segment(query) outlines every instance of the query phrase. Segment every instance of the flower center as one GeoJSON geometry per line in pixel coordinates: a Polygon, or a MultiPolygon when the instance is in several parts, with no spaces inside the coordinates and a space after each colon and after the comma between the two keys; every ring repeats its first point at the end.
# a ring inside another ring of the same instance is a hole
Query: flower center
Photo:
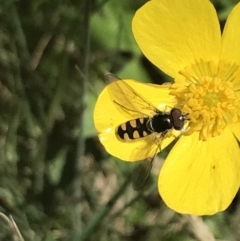
{"type": "Polygon", "coordinates": [[[212,107],[216,106],[216,105],[219,101],[220,100],[219,96],[220,97],[218,93],[214,92],[207,92],[205,96],[204,95],[203,100],[204,104],[210,107],[212,107]]]}
{"type": "Polygon", "coordinates": [[[178,100],[178,104],[185,113],[189,113],[190,119],[189,128],[186,134],[190,134],[195,131],[199,132],[199,138],[203,141],[221,134],[224,129],[227,125],[229,123],[240,121],[240,102],[239,98],[240,96],[239,92],[240,88],[239,84],[240,76],[240,70],[239,66],[226,64],[222,62],[218,65],[214,65],[213,62],[205,62],[201,62],[186,68],[178,73],[179,74],[171,88],[172,89],[171,94],[176,96],[178,100]]]}

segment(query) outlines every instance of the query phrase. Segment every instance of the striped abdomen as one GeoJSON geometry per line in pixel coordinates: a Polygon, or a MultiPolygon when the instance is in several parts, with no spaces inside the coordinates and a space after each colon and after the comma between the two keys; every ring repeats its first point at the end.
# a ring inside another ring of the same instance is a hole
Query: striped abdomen
{"type": "Polygon", "coordinates": [[[118,126],[117,130],[117,134],[121,139],[126,140],[132,140],[144,137],[152,133],[152,131],[147,128],[147,124],[149,120],[149,118],[139,118],[137,119],[131,120],[118,126]]]}

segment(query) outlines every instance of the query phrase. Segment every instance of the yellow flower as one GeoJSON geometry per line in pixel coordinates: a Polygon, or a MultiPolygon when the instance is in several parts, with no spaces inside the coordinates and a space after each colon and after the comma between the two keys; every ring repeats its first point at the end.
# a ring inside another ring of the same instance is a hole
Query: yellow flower
{"type": "MultiPolygon", "coordinates": [[[[156,106],[159,110],[163,110],[167,106],[181,106],[182,111],[189,114],[191,120],[188,125],[189,129],[179,140],[169,154],[160,172],[158,183],[160,195],[168,206],[178,212],[199,215],[209,215],[226,209],[229,205],[238,191],[240,183],[240,151],[238,143],[240,139],[240,50],[239,46],[240,40],[240,3],[236,5],[228,17],[222,36],[216,11],[210,1],[206,0],[151,0],[138,10],[133,20],[133,31],[136,41],[147,58],[163,71],[174,79],[174,83],[168,88],[164,86],[145,85],[127,80],[135,90],[156,106]]],[[[94,115],[96,127],[100,133],[99,138],[109,153],[124,160],[131,161],[143,159],[142,153],[138,156],[136,151],[147,147],[148,140],[143,139],[132,142],[121,142],[116,136],[116,127],[132,118],[115,106],[113,102],[114,98],[109,94],[112,88],[108,87],[101,94],[97,103],[94,115]]],[[[163,141],[162,149],[174,138],[170,136],[163,141]]]]}

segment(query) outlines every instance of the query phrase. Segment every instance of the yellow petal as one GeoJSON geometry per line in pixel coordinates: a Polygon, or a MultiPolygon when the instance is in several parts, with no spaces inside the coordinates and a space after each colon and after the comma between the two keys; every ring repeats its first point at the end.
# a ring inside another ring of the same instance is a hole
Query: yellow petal
{"type": "MultiPolygon", "coordinates": [[[[143,84],[132,80],[121,80],[120,84],[116,81],[107,86],[100,95],[95,106],[94,115],[94,122],[99,134],[100,141],[111,155],[123,160],[130,161],[142,160],[155,154],[158,148],[155,142],[155,138],[156,134],[153,134],[147,137],[130,141],[124,141],[117,137],[116,132],[116,128],[121,124],[133,119],[144,116],[145,115],[139,112],[143,112],[151,114],[152,110],[148,108],[146,100],[160,110],[164,111],[166,108],[175,106],[176,102],[175,97],[169,95],[169,85],[163,85],[143,84]],[[129,85],[132,90],[125,86],[121,81],[125,81],[129,85]],[[125,107],[134,109],[127,112],[124,108],[125,107]],[[133,96],[137,93],[140,97],[133,96]],[[133,112],[136,107],[137,112],[133,112]],[[119,104],[114,103],[116,100],[119,104]],[[119,103],[124,107],[120,107],[119,103]]],[[[172,135],[164,140],[161,144],[162,149],[168,145],[174,138],[172,135]]],[[[174,136],[178,136],[180,132],[173,131],[174,136]]]]}
{"type": "Polygon", "coordinates": [[[239,142],[240,140],[240,123],[238,122],[234,123],[230,123],[229,126],[229,127],[238,140],[239,142]]]}
{"type": "Polygon", "coordinates": [[[233,9],[230,14],[225,25],[222,38],[222,51],[221,58],[231,64],[240,64],[240,50],[239,46],[240,40],[240,30],[239,26],[240,22],[240,3],[238,3],[233,9]]]}
{"type": "Polygon", "coordinates": [[[197,132],[189,136],[183,136],[170,153],[160,173],[159,180],[159,191],[163,199],[170,208],[180,213],[199,215],[209,215],[226,209],[232,201],[239,188],[240,178],[240,164],[239,160],[240,152],[237,142],[231,131],[227,128],[225,128],[224,132],[219,136],[212,138],[207,141],[199,141],[197,132]]]}
{"type": "MultiPolygon", "coordinates": [[[[147,137],[142,138],[137,140],[129,141],[123,141],[118,138],[117,137],[115,128],[110,128],[105,131],[104,131],[99,134],[99,139],[100,141],[103,145],[108,153],[122,160],[127,161],[138,161],[143,160],[149,157],[153,157],[156,153],[160,151],[155,143],[155,134],[150,135],[147,137]]],[[[162,150],[168,145],[180,134],[179,131],[172,131],[173,135],[165,138],[164,139],[161,144],[161,150],[162,150]]]]}
{"type": "Polygon", "coordinates": [[[138,44],[142,51],[150,61],[170,76],[175,77],[178,72],[187,66],[201,60],[207,61],[209,60],[218,61],[220,52],[221,36],[217,14],[211,2],[207,0],[170,0],[153,0],[147,2],[143,7],[138,10],[133,20],[133,33],[138,44]]]}

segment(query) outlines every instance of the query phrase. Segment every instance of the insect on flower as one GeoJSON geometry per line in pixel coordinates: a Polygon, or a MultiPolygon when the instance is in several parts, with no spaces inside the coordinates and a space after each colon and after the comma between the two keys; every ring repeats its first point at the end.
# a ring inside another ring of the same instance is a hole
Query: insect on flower
{"type": "Polygon", "coordinates": [[[154,158],[155,154],[166,147],[176,136],[181,135],[175,146],[171,150],[165,160],[158,177],[158,190],[161,197],[168,207],[179,213],[197,215],[211,215],[224,210],[229,206],[239,190],[240,176],[240,164],[239,160],[240,152],[239,144],[240,138],[240,50],[239,46],[240,38],[239,18],[240,14],[240,2],[234,6],[227,19],[223,31],[221,31],[217,13],[210,0],[152,0],[145,3],[136,13],[132,22],[132,28],[135,40],[146,58],[173,80],[172,85],[161,85],[143,84],[131,79],[124,80],[131,88],[126,87],[121,81],[117,81],[104,88],[99,97],[94,110],[94,122],[99,134],[99,140],[110,154],[124,161],[136,161],[154,158]],[[124,140],[117,136],[117,128],[123,124],[136,119],[147,118],[151,120],[161,112],[159,116],[167,113],[170,120],[173,117],[170,110],[166,106],[178,108],[184,113],[188,113],[192,121],[186,122],[187,115],[182,121],[186,123],[180,131],[176,131],[174,126],[165,134],[156,132],[137,139],[124,140]],[[157,107],[153,109],[148,102],[157,107]],[[124,90],[119,90],[119,85],[124,90]],[[142,96],[149,101],[144,101],[142,96]],[[140,98],[136,93],[140,93],[140,98]]]}
{"type": "Polygon", "coordinates": [[[133,174],[133,188],[137,190],[141,189],[145,183],[149,175],[155,158],[158,152],[161,151],[161,143],[166,136],[171,135],[170,130],[174,129],[178,131],[183,131],[185,120],[189,120],[188,114],[183,114],[181,110],[175,107],[170,109],[170,111],[161,111],[139,94],[129,85],[126,82],[111,74],[106,74],[106,80],[113,81],[110,95],[113,95],[113,100],[117,107],[120,107],[124,111],[128,113],[132,113],[133,119],[130,120],[119,125],[116,129],[116,135],[121,141],[128,142],[135,141],[138,139],[152,135],[151,141],[148,146],[148,150],[139,148],[139,149],[134,150],[138,152],[149,152],[149,156],[146,160],[142,160],[136,167],[133,174]],[[145,109],[151,110],[151,114],[146,115],[145,109]],[[136,113],[141,116],[141,117],[136,118],[136,113]],[[155,150],[152,152],[152,148],[155,150]]]}

